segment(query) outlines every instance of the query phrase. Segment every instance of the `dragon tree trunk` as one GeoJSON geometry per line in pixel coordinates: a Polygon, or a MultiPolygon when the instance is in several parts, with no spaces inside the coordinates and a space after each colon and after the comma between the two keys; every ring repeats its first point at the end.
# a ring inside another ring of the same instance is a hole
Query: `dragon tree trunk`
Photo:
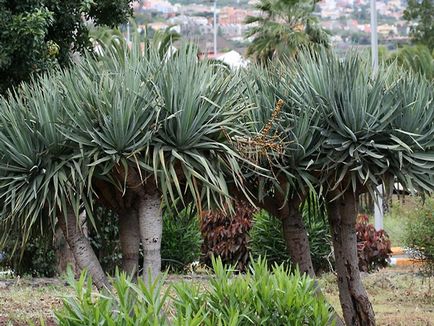
{"type": "Polygon", "coordinates": [[[298,266],[300,272],[304,273],[313,278],[315,278],[315,274],[311,257],[308,237],[304,222],[301,215],[299,207],[301,203],[301,200],[295,198],[282,213],[280,217],[282,221],[283,234],[288,251],[292,262],[298,266]]]}
{"type": "Polygon", "coordinates": [[[351,191],[347,191],[341,197],[328,202],[329,221],[332,229],[332,235],[338,280],[339,296],[345,321],[348,326],[371,326],[375,325],[375,319],[374,312],[366,291],[362,283],[358,265],[357,246],[357,241],[355,228],[358,204],[357,201],[357,195],[351,191]]]}
{"type": "Polygon", "coordinates": [[[82,231],[77,222],[77,218],[71,208],[67,213],[66,220],[63,214],[58,218],[58,224],[61,229],[70,248],[74,256],[74,258],[78,266],[81,270],[86,269],[92,278],[93,282],[98,289],[109,287],[109,282],[89,241],[82,231]]]}
{"type": "Polygon", "coordinates": [[[161,197],[157,189],[155,192],[147,193],[139,199],[138,210],[139,228],[143,251],[143,279],[147,282],[156,278],[161,270],[161,251],[162,229],[163,221],[161,207],[161,197]]]}
{"type": "Polygon", "coordinates": [[[139,228],[138,213],[136,207],[130,207],[132,208],[125,209],[119,212],[119,236],[122,255],[122,269],[127,273],[132,276],[133,279],[136,279],[138,273],[139,265],[140,232],[139,228]]]}

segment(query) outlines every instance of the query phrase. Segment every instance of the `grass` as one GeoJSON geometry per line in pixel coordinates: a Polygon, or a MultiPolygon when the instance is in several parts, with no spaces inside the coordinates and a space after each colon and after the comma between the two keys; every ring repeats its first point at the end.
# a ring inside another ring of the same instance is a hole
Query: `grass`
{"type": "MultiPolygon", "coordinates": [[[[434,325],[434,293],[428,281],[420,276],[416,270],[410,267],[404,268],[387,268],[373,274],[364,274],[363,281],[369,294],[375,310],[378,325],[416,325],[434,325]]],[[[48,325],[54,325],[53,316],[53,311],[61,306],[61,297],[72,291],[60,280],[29,280],[10,279],[5,281],[0,280],[0,325],[28,325],[30,320],[37,322],[41,317],[48,321],[48,325]]],[[[341,313],[335,276],[330,273],[322,276],[319,280],[324,293],[329,301],[339,313],[341,313]]],[[[191,282],[200,282],[206,284],[206,279],[193,278],[191,282]]],[[[177,275],[168,277],[170,282],[173,277],[178,280],[183,276],[177,275]]],[[[191,276],[184,277],[187,281],[191,276]]]]}

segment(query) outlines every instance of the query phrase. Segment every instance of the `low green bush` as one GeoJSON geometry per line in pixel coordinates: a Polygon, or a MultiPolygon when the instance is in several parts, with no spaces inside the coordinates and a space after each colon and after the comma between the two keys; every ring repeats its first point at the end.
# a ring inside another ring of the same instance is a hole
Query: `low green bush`
{"type": "Polygon", "coordinates": [[[161,249],[162,265],[163,270],[168,270],[172,272],[183,272],[187,266],[200,258],[200,251],[202,239],[199,229],[199,224],[197,215],[188,208],[178,213],[165,212],[163,219],[163,232],[161,249]]]}
{"type": "Polygon", "coordinates": [[[405,237],[404,241],[406,246],[410,248],[409,253],[414,259],[420,260],[423,262],[421,270],[426,276],[430,277],[434,276],[434,199],[428,199],[423,206],[416,208],[415,215],[410,222],[407,223],[405,230],[405,237]]]}
{"type": "Polygon", "coordinates": [[[183,282],[174,285],[176,292],[175,303],[176,311],[182,315],[191,313],[195,316],[203,311],[205,312],[203,324],[208,326],[221,325],[327,325],[331,317],[330,307],[324,300],[315,296],[315,286],[314,281],[296,271],[292,273],[283,265],[274,265],[271,272],[265,259],[259,259],[256,261],[252,261],[248,272],[244,275],[235,275],[233,269],[225,269],[220,259],[213,261],[213,267],[215,274],[210,280],[208,286],[203,286],[192,283],[183,282]]]}
{"type": "Polygon", "coordinates": [[[112,282],[113,288],[99,293],[93,292],[92,279],[84,271],[76,282],[73,273],[70,269],[67,274],[68,283],[73,287],[75,293],[63,299],[63,309],[55,313],[59,325],[70,326],[89,325],[167,325],[167,320],[163,313],[163,305],[167,302],[168,291],[162,288],[163,281],[159,279],[148,287],[140,278],[137,285],[134,283],[123,273],[116,272],[112,282]]]}
{"type": "MultiPolygon", "coordinates": [[[[56,257],[53,245],[53,236],[51,232],[47,232],[43,235],[39,234],[31,234],[23,251],[14,247],[21,235],[19,229],[11,234],[8,240],[3,247],[0,248],[0,270],[10,270],[16,275],[23,276],[28,275],[34,277],[53,277],[56,273],[56,257]]],[[[0,233],[4,232],[0,227],[0,233]]]]}
{"type": "Polygon", "coordinates": [[[266,257],[268,262],[270,265],[279,264],[284,264],[289,267],[290,263],[290,259],[283,236],[282,228],[282,224],[280,220],[270,215],[262,210],[254,215],[253,220],[253,226],[250,232],[250,247],[251,253],[254,258],[261,257],[266,257]]]}
{"type": "MultiPolygon", "coordinates": [[[[275,263],[289,265],[290,259],[283,236],[282,229],[282,224],[280,220],[271,216],[266,211],[260,211],[254,215],[253,226],[250,232],[250,244],[251,254],[256,258],[261,256],[266,257],[270,265],[275,263]]],[[[325,218],[310,213],[308,209],[303,209],[303,216],[308,234],[312,260],[316,272],[329,271],[331,266],[330,265],[333,261],[331,245],[331,238],[328,224],[325,218]]]]}
{"type": "Polygon", "coordinates": [[[245,275],[234,275],[233,269],[225,269],[220,259],[213,261],[214,275],[207,284],[181,282],[166,286],[164,284],[164,276],[147,285],[141,280],[136,285],[123,274],[117,273],[112,280],[113,288],[102,293],[94,293],[90,277],[83,273],[79,280],[75,281],[72,272],[68,272],[68,280],[75,290],[73,294],[63,300],[64,307],[55,314],[60,326],[97,325],[173,325],[185,326],[208,325],[328,325],[332,316],[329,305],[322,299],[314,295],[315,288],[314,281],[296,271],[292,274],[282,265],[273,267],[272,272],[268,269],[266,261],[261,259],[251,264],[250,269],[245,275]]]}

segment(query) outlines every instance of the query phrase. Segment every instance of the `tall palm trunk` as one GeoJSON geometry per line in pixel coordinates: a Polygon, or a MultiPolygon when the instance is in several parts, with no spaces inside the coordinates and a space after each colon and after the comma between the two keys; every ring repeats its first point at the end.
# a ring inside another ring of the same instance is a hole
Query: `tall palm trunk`
{"type": "Polygon", "coordinates": [[[123,210],[119,212],[119,236],[122,255],[122,269],[127,273],[133,277],[135,280],[138,272],[139,262],[140,234],[138,217],[138,213],[136,207],[131,207],[131,208],[123,210]]]}
{"type": "Polygon", "coordinates": [[[358,264],[356,231],[355,228],[357,212],[357,197],[352,191],[346,193],[337,199],[328,202],[329,219],[332,231],[334,250],[338,280],[339,295],[345,321],[348,326],[371,326],[375,325],[375,318],[373,309],[361,280],[358,264]]]}
{"type": "Polygon", "coordinates": [[[92,278],[95,285],[100,289],[110,286],[108,280],[91,246],[89,241],[85,236],[77,223],[77,219],[72,209],[69,209],[66,218],[63,214],[58,218],[58,223],[74,256],[76,262],[81,270],[86,269],[88,270],[89,274],[92,278]]]}
{"type": "Polygon", "coordinates": [[[74,256],[67,242],[63,232],[61,228],[57,225],[54,235],[53,239],[54,245],[57,264],[56,269],[58,274],[64,274],[67,270],[68,266],[70,266],[75,274],[77,274],[79,269],[75,261],[74,256]]]}
{"type": "Polygon", "coordinates": [[[154,280],[161,271],[161,249],[162,229],[163,219],[162,221],[161,200],[161,196],[157,190],[152,193],[147,193],[139,199],[138,214],[140,234],[143,250],[143,277],[146,283],[149,279],[154,280]]]}

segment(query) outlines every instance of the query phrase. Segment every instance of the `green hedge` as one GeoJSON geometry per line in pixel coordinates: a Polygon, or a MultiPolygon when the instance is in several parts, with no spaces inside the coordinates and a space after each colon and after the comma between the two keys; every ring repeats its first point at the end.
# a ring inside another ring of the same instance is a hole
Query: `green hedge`
{"type": "Polygon", "coordinates": [[[84,272],[77,282],[69,272],[69,281],[76,291],[73,295],[64,299],[64,308],[55,314],[60,326],[97,325],[183,325],[187,326],[242,325],[328,325],[331,317],[330,307],[323,298],[315,296],[314,281],[296,271],[292,274],[282,265],[276,266],[270,271],[265,260],[259,260],[252,263],[250,271],[244,275],[234,275],[233,270],[224,268],[221,260],[213,261],[215,275],[206,283],[180,282],[163,286],[164,277],[147,286],[141,279],[135,285],[123,274],[118,273],[112,281],[114,289],[101,293],[93,293],[91,280],[84,272]]]}

